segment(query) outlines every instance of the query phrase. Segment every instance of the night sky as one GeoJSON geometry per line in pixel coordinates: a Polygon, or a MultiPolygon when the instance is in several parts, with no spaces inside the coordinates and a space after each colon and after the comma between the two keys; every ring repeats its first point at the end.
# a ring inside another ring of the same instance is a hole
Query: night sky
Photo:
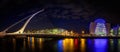
{"type": "MultiPolygon", "coordinates": [[[[120,10],[119,1],[109,1],[103,0],[105,1],[99,0],[95,1],[95,0],[90,1],[92,0],[87,1],[89,0],[0,0],[0,29],[2,29],[2,30],[8,26],[9,26],[15,22],[23,18],[25,18],[23,17],[30,14],[23,14],[25,13],[32,10],[40,8],[40,9],[45,7],[46,6],[51,4],[52,5],[64,5],[62,6],[67,5],[69,5],[74,7],[74,9],[81,9],[82,7],[83,11],[84,9],[83,14],[85,13],[86,14],[82,17],[86,19],[86,20],[91,18],[92,16],[92,19],[96,19],[98,17],[104,18],[108,23],[111,23],[115,25],[118,24],[120,24],[120,19],[119,21],[120,17],[120,12],[119,14],[120,10]],[[86,13],[84,12],[88,11],[88,13],[86,13]],[[93,15],[90,15],[91,14],[93,15]]],[[[76,19],[78,18],[73,17],[74,20],[74,18],[76,19]]]]}

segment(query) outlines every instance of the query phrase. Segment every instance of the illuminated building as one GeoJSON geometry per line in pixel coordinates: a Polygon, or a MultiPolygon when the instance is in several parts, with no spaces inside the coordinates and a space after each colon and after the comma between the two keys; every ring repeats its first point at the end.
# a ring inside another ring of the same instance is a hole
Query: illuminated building
{"type": "Polygon", "coordinates": [[[120,28],[118,24],[117,26],[112,28],[110,34],[113,35],[120,35],[120,28]]]}
{"type": "Polygon", "coordinates": [[[110,35],[113,35],[113,29],[110,30],[110,35]]]}
{"type": "Polygon", "coordinates": [[[89,31],[90,29],[90,34],[95,35],[93,34],[97,35],[104,36],[110,33],[110,24],[105,22],[106,21],[102,19],[99,19],[95,20],[95,21],[90,23],[90,27],[89,31]]]}

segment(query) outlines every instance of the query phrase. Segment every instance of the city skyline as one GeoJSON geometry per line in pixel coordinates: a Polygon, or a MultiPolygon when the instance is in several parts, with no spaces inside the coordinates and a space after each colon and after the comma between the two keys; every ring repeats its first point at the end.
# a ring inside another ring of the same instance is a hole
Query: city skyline
{"type": "MultiPolygon", "coordinates": [[[[31,33],[29,32],[33,33],[34,32],[39,33],[45,30],[47,34],[48,31],[48,33],[51,31],[51,33],[53,31],[54,33],[54,29],[56,29],[58,29],[57,31],[56,32],[56,33],[62,31],[60,30],[59,29],[65,29],[67,30],[64,31],[69,31],[76,32],[72,29],[70,29],[74,27],[72,27],[67,29],[65,28],[63,27],[55,26],[55,24],[53,24],[47,16],[45,17],[41,17],[41,15],[44,16],[43,13],[44,15],[43,11],[44,13],[45,9],[42,9],[36,12],[31,15],[30,15],[27,17],[15,23],[4,30],[3,32],[8,33],[6,32],[12,33],[8,31],[10,31],[14,30],[19,27],[19,29],[17,31],[13,31],[13,33],[19,33],[17,34],[22,33],[26,32],[24,33],[28,32],[31,33]],[[23,25],[20,27],[17,25],[20,23],[23,22],[23,25]],[[17,26],[15,29],[14,26],[17,26]],[[48,29],[53,29],[52,31],[51,30],[48,29]],[[22,21],[27,20],[24,22],[22,21]],[[8,30],[11,29],[13,30],[8,30]]],[[[76,33],[82,34],[82,33],[86,34],[101,35],[99,36],[104,35],[106,35],[104,36],[110,35],[111,27],[112,26],[108,23],[106,23],[106,21],[104,19],[101,18],[95,19],[94,22],[90,22],[90,23],[86,25],[89,26],[89,29],[86,29],[82,27],[83,28],[78,30],[80,31],[76,33]],[[85,30],[90,30],[88,32],[85,30]]],[[[67,24],[68,26],[66,27],[70,27],[71,26],[67,24]]],[[[60,23],[57,24],[62,25],[60,23]]],[[[84,24],[79,24],[82,25],[84,24]]],[[[64,26],[66,26],[65,24],[64,26]]],[[[113,31],[112,33],[114,33],[113,31]]]]}
{"type": "Polygon", "coordinates": [[[116,1],[112,0],[114,1],[108,0],[110,1],[102,0],[77,0],[0,0],[0,52],[120,52],[120,17],[120,2],[116,1]]]}

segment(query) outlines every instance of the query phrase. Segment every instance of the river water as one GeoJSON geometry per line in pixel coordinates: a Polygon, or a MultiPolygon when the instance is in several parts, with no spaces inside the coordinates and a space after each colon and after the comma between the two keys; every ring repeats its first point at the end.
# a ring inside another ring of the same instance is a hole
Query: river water
{"type": "Polygon", "coordinates": [[[40,38],[29,37],[25,39],[6,38],[4,38],[0,39],[0,52],[120,52],[120,39],[83,39],[75,38],[77,39],[69,38],[60,39],[40,38]]]}

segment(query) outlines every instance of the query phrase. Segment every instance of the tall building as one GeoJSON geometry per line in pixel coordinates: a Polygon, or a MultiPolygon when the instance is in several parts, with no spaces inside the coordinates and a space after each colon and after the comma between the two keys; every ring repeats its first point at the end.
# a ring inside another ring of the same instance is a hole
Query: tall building
{"type": "Polygon", "coordinates": [[[90,33],[90,34],[95,35],[105,36],[109,34],[110,32],[110,24],[105,22],[105,20],[101,19],[96,19],[95,21],[90,23],[90,29],[89,27],[90,33]]]}

